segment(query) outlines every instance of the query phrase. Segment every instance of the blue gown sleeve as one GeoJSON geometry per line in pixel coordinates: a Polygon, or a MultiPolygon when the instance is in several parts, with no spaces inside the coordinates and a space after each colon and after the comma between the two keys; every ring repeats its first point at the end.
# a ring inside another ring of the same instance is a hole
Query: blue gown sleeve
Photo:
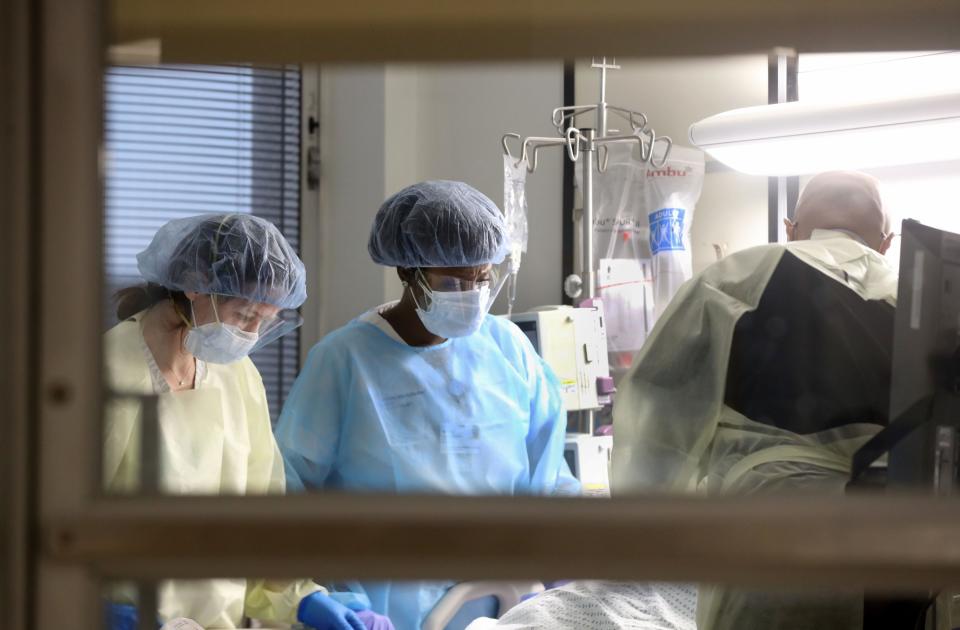
{"type": "Polygon", "coordinates": [[[562,399],[559,381],[552,371],[530,345],[525,354],[531,392],[530,426],[526,441],[531,473],[531,485],[530,490],[532,494],[576,496],[580,494],[580,483],[572,474],[564,457],[564,444],[567,422],[567,415],[562,399]]]}
{"type": "MultiPolygon", "coordinates": [[[[348,385],[346,357],[335,343],[329,337],[312,349],[286,400],[276,428],[276,436],[284,461],[288,491],[302,491],[306,489],[322,489],[335,465],[343,418],[348,385]]],[[[370,600],[361,584],[356,581],[326,584],[330,597],[355,611],[372,609],[370,600]]]]}
{"type": "Polygon", "coordinates": [[[338,349],[324,340],[312,349],[286,400],[275,430],[276,438],[283,457],[288,492],[323,488],[335,464],[342,423],[346,366],[338,349]]]}

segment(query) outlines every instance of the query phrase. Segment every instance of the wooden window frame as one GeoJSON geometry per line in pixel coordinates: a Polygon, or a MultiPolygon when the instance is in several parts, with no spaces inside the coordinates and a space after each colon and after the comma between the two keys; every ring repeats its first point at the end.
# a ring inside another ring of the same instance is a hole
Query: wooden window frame
{"type": "Polygon", "coordinates": [[[605,501],[529,498],[398,497],[322,495],[247,499],[166,497],[108,500],[98,495],[101,407],[101,268],[102,216],[100,181],[101,91],[107,24],[114,41],[160,37],[164,58],[171,61],[241,59],[266,62],[410,59],[498,59],[588,55],[599,47],[617,55],[714,54],[762,48],[787,41],[801,50],[958,47],[955,25],[960,21],[960,3],[937,0],[910,0],[798,3],[689,1],[651,5],[626,0],[601,2],[586,11],[581,1],[453,3],[445,14],[428,14],[436,2],[379,0],[343,4],[291,0],[282,12],[263,12],[263,3],[252,0],[169,1],[117,0],[110,14],[99,0],[10,0],[14,21],[2,28],[4,36],[25,25],[4,68],[21,67],[10,85],[19,105],[1,112],[28,127],[0,152],[27,162],[11,174],[17,184],[0,193],[13,212],[4,275],[20,298],[7,305],[20,328],[0,331],[16,352],[1,400],[27,454],[13,462],[22,476],[4,483],[30,483],[13,532],[31,556],[28,569],[4,555],[6,572],[26,579],[31,607],[23,613],[29,627],[99,627],[98,585],[103,578],[124,576],[150,580],[179,575],[299,575],[320,571],[348,576],[487,578],[586,576],[593,578],[715,581],[733,583],[925,589],[960,582],[960,503],[916,497],[713,499],[643,497],[605,501]]]}

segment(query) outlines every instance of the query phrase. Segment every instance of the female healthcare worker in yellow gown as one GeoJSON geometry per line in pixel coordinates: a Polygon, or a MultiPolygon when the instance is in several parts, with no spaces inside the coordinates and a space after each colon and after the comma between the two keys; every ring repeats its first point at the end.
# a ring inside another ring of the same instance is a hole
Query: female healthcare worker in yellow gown
{"type": "MultiPolygon", "coordinates": [[[[265,390],[260,375],[247,354],[294,329],[301,321],[296,310],[306,299],[304,266],[283,236],[271,223],[248,214],[198,216],[172,221],[158,231],[149,247],[136,258],[146,284],[118,292],[118,324],[105,334],[107,379],[112,391],[125,394],[154,394],[158,396],[160,467],[160,491],[171,494],[247,494],[284,493],[285,485],[283,461],[272,433],[265,390]]],[[[309,580],[282,582],[213,579],[165,581],[159,590],[159,620],[188,617],[206,628],[236,628],[244,617],[287,623],[299,621],[318,630],[360,630],[385,627],[385,620],[368,611],[355,613],[327,596],[323,589],[309,580]]],[[[107,493],[133,493],[138,489],[141,405],[135,398],[111,402],[106,419],[103,471],[107,493]]],[[[135,625],[135,609],[126,602],[107,605],[114,630],[135,625]]],[[[114,593],[114,602],[124,602],[123,594],[114,593]]]]}

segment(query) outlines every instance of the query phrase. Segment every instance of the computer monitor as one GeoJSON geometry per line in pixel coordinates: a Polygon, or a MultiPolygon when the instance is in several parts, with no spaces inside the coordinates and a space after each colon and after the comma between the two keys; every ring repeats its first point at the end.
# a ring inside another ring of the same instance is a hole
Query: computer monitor
{"type": "Polygon", "coordinates": [[[960,289],[960,235],[932,228],[911,219],[903,222],[898,298],[895,322],[890,410],[889,418],[893,422],[918,403],[936,394],[932,404],[921,414],[926,418],[890,449],[886,486],[891,489],[922,489],[943,494],[950,492],[956,480],[957,429],[960,425],[960,289]]]}

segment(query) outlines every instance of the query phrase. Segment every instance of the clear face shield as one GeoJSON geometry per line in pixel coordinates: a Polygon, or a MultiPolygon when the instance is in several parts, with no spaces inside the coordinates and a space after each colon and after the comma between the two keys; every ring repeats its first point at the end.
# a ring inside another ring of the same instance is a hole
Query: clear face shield
{"type": "Polygon", "coordinates": [[[452,268],[416,268],[415,273],[415,282],[421,291],[413,293],[418,309],[429,312],[436,299],[444,300],[452,295],[478,293],[484,303],[483,315],[487,313],[505,284],[509,274],[506,263],[459,269],[452,273],[452,268]]]}
{"type": "Polygon", "coordinates": [[[471,335],[480,329],[496,296],[503,287],[506,276],[490,265],[478,267],[456,268],[416,269],[415,282],[418,290],[412,292],[417,305],[417,313],[426,329],[441,338],[462,337],[471,335]]]}
{"type": "Polygon", "coordinates": [[[293,331],[303,323],[303,319],[297,309],[279,309],[271,304],[252,302],[242,298],[218,295],[213,302],[215,309],[214,315],[218,321],[228,325],[235,326],[244,332],[256,334],[258,338],[250,353],[255,352],[279,338],[293,331]]]}

